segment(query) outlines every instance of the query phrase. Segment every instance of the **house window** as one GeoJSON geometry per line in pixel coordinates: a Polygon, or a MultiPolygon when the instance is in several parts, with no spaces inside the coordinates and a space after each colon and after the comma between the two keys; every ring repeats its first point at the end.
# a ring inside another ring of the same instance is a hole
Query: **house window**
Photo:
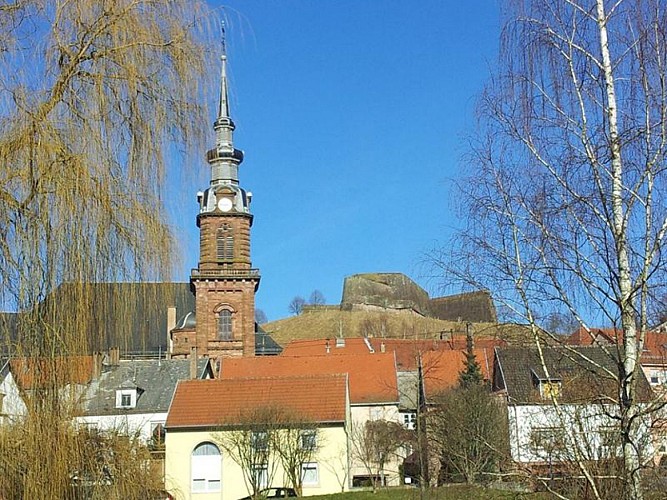
{"type": "Polygon", "coordinates": [[[268,464],[254,464],[252,470],[253,478],[256,485],[260,488],[268,488],[268,464]]]}
{"type": "Polygon", "coordinates": [[[621,435],[619,427],[604,427],[599,429],[599,440],[600,448],[599,452],[600,458],[609,458],[618,456],[621,452],[621,435]]]}
{"type": "Polygon", "coordinates": [[[403,418],[403,425],[406,429],[410,430],[414,430],[416,427],[416,413],[412,412],[410,413],[404,413],[402,414],[403,418]]]}
{"type": "Polygon", "coordinates": [[[534,451],[542,458],[553,458],[556,456],[563,454],[565,447],[565,438],[563,429],[559,427],[544,427],[533,429],[531,435],[531,444],[534,451]]]}
{"type": "Polygon", "coordinates": [[[550,399],[553,397],[559,397],[561,390],[561,380],[544,380],[539,383],[540,393],[542,399],[550,399]]]}
{"type": "Polygon", "coordinates": [[[306,462],[302,464],[301,472],[302,482],[303,486],[311,486],[319,484],[319,477],[318,464],[315,462],[306,462]]]}
{"type": "Polygon", "coordinates": [[[151,422],[151,439],[150,444],[151,448],[159,450],[164,449],[165,431],[164,422],[151,422]]]}
{"type": "Polygon", "coordinates": [[[124,408],[124,409],[137,407],[136,406],[137,393],[136,389],[121,389],[116,391],[116,408],[124,408]]]}
{"type": "Polygon", "coordinates": [[[251,434],[251,445],[254,451],[259,452],[263,452],[267,451],[269,446],[268,439],[268,433],[264,431],[256,431],[251,434]]]}
{"type": "Polygon", "coordinates": [[[232,228],[227,224],[225,224],[218,229],[216,238],[217,248],[217,256],[219,260],[224,260],[228,261],[233,260],[234,246],[232,228]]]}
{"type": "Polygon", "coordinates": [[[232,340],[232,312],[226,309],[222,309],[218,314],[218,340],[232,340]]]}
{"type": "Polygon", "coordinates": [[[192,453],[191,462],[191,466],[192,482],[191,489],[193,493],[218,492],[221,488],[221,455],[219,449],[215,444],[208,442],[204,442],[195,447],[192,453]]]}
{"type": "Polygon", "coordinates": [[[301,449],[308,450],[312,451],[316,449],[317,445],[317,434],[315,430],[304,430],[301,435],[301,449]]]}

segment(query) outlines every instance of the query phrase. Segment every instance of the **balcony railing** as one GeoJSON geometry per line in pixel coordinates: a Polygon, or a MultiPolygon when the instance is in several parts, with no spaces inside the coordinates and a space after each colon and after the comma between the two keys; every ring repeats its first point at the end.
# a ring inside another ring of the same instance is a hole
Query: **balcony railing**
{"type": "Polygon", "coordinates": [[[224,269],[202,270],[196,268],[191,270],[191,276],[197,278],[205,278],[209,277],[218,278],[259,278],[260,274],[259,269],[224,269]]]}

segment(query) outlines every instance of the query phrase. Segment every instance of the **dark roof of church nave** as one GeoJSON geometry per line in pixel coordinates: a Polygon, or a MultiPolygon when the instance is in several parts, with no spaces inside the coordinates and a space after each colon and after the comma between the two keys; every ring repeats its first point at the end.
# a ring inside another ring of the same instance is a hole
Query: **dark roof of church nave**
{"type": "MultiPolygon", "coordinates": [[[[52,307],[53,316],[63,323],[73,320],[62,312],[63,305],[74,301],[88,303],[89,319],[86,335],[89,340],[88,352],[105,350],[111,347],[118,347],[124,355],[165,353],[167,349],[167,307],[175,307],[178,319],[195,310],[195,298],[189,283],[181,282],[168,282],[166,283],[91,283],[82,285],[64,284],[59,287],[40,305],[48,309],[52,307]]],[[[0,313],[0,353],[17,352],[11,347],[17,345],[21,336],[21,315],[14,313],[0,313]]],[[[256,333],[256,351],[260,354],[278,354],[282,348],[265,332],[259,327],[256,333]]],[[[73,324],[77,324],[75,317],[73,324]]]]}

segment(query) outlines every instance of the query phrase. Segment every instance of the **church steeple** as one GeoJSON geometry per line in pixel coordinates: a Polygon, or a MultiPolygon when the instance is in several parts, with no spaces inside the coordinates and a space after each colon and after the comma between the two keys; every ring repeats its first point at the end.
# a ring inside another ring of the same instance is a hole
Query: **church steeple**
{"type": "Polygon", "coordinates": [[[195,347],[198,355],[219,356],[254,355],[255,328],[254,315],[254,297],[260,281],[259,271],[252,268],[250,252],[250,233],[253,217],[250,211],[251,194],[239,185],[238,168],[243,160],[243,152],[235,148],[233,142],[234,123],[230,114],[227,72],[227,58],[223,26],[223,48],[221,58],[221,75],[218,114],[213,126],[215,133],[215,147],[207,152],[206,158],[211,170],[210,186],[198,194],[199,210],[196,223],[200,229],[200,255],[198,267],[192,270],[191,282],[195,292],[196,316],[196,327],[178,328],[172,334],[175,355],[188,355],[195,347]]]}
{"type": "MultiPolygon", "coordinates": [[[[229,101],[227,70],[227,60],[225,34],[223,24],[222,33],[222,44],[220,90],[218,110],[218,115],[214,123],[215,139],[215,147],[207,152],[207,160],[211,167],[211,187],[227,184],[238,185],[238,166],[243,162],[243,152],[235,148],[233,144],[233,133],[235,129],[235,125],[231,117],[229,101]]],[[[248,209],[247,204],[243,207],[237,207],[248,209]]]]}

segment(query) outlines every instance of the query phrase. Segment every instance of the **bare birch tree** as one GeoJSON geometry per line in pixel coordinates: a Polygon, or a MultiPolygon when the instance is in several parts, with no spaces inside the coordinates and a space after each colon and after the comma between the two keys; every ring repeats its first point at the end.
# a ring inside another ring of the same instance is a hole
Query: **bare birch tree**
{"type": "MultiPolygon", "coordinates": [[[[469,225],[460,235],[455,255],[435,255],[436,261],[470,284],[491,290],[516,319],[531,324],[539,348],[541,319],[554,311],[573,316],[586,327],[601,323],[614,326],[620,331],[616,378],[618,391],[615,401],[622,439],[624,498],[641,499],[642,464],[638,450],[638,420],[643,410],[636,393],[639,365],[652,300],[664,294],[665,270],[663,259],[667,225],[665,152],[667,144],[667,6],[661,0],[515,0],[507,6],[501,44],[500,64],[481,99],[479,134],[471,140],[470,177],[461,182],[463,213],[469,225]]],[[[580,473],[589,478],[583,464],[580,473]]]]}

